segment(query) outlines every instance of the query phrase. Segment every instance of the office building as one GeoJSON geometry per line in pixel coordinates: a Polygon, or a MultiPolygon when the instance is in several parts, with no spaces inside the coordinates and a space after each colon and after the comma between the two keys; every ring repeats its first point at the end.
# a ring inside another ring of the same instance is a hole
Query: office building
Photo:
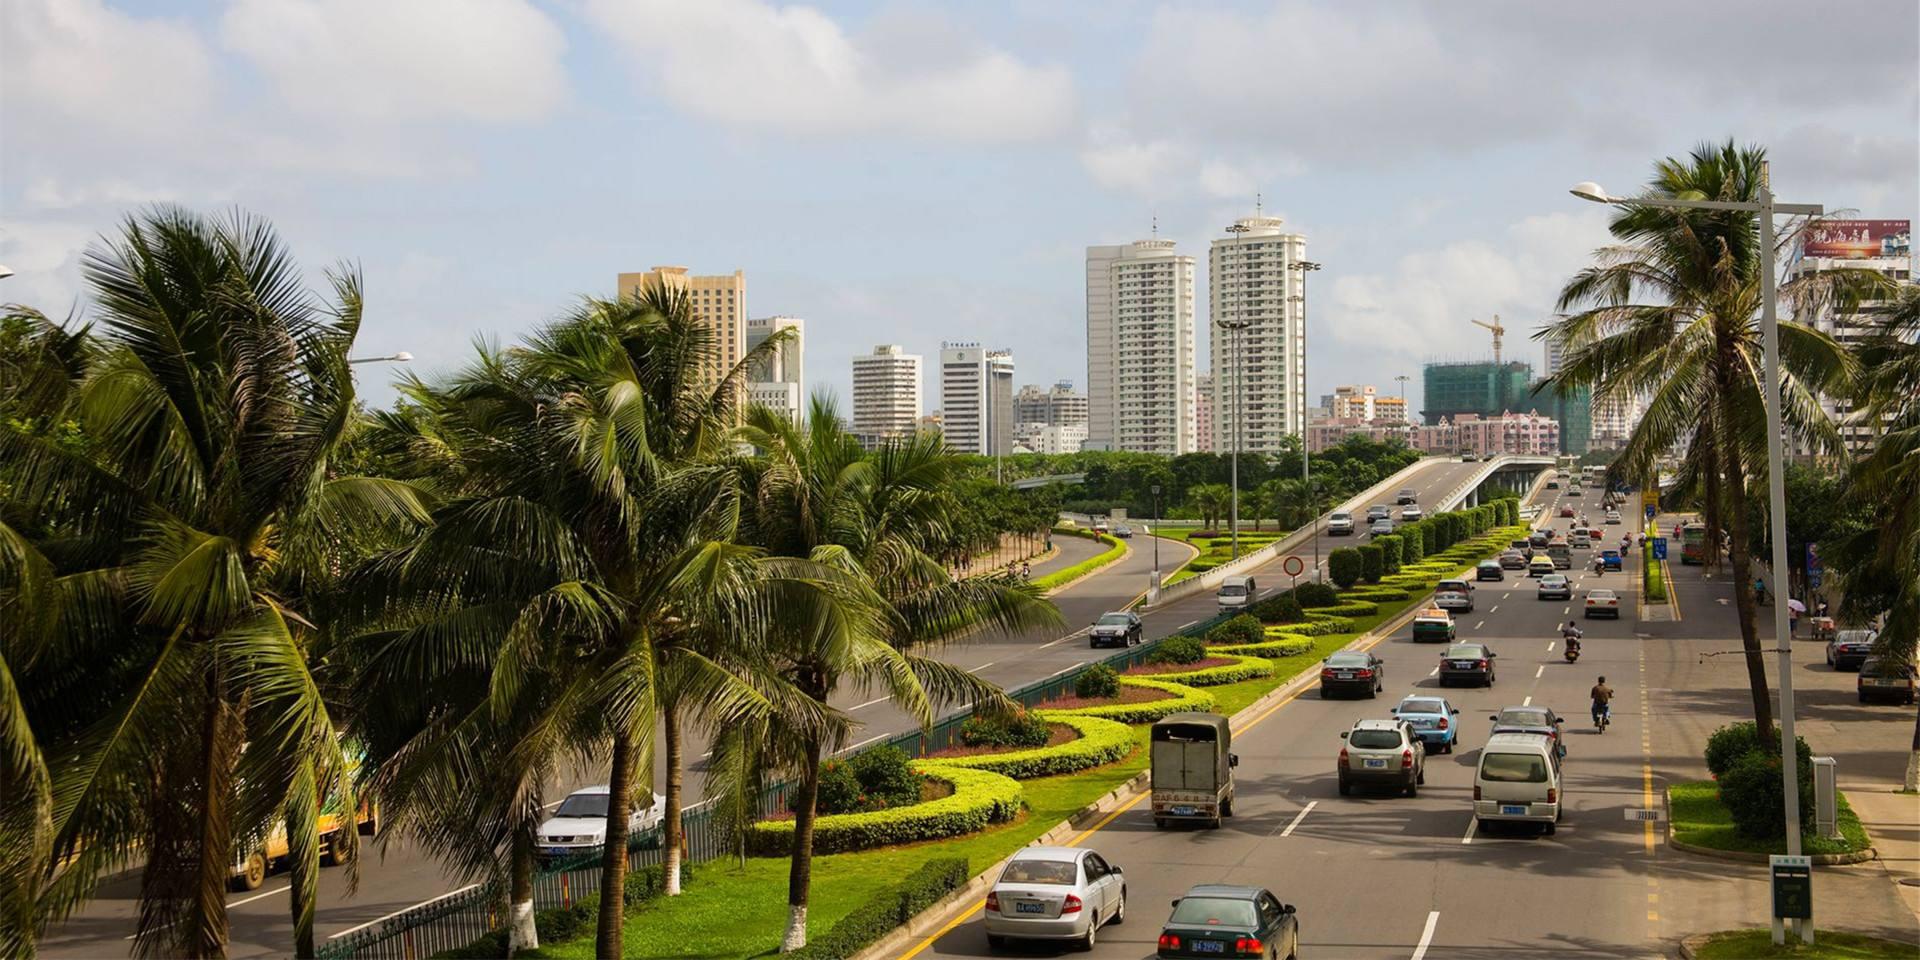
{"type": "MultiPolygon", "coordinates": [[[[1828,220],[1809,231],[1788,271],[1788,281],[1802,280],[1835,269],[1871,270],[1901,285],[1914,283],[1910,220],[1828,220]]],[[[1875,334],[1894,302],[1890,300],[1863,301],[1847,311],[1838,311],[1831,302],[1819,304],[1817,314],[1811,305],[1803,305],[1794,319],[1822,331],[1851,349],[1875,334]]],[[[1857,456],[1872,449],[1884,426],[1858,416],[1851,401],[1844,397],[1822,396],[1821,405],[1838,425],[1847,453],[1857,456]]],[[[1812,452],[1794,440],[1795,456],[1806,456],[1812,452]]]]}
{"type": "Polygon", "coordinates": [[[1086,396],[1075,391],[1072,382],[1063,380],[1046,389],[1034,384],[1024,385],[1013,399],[1015,424],[1040,424],[1058,426],[1086,426],[1088,421],[1088,401],[1086,396]]]}
{"type": "Polygon", "coordinates": [[[922,356],[905,353],[899,345],[875,346],[872,354],[855,356],[852,360],[853,399],[852,430],[866,445],[873,446],[892,438],[914,435],[922,409],[922,356]]]}
{"type": "Polygon", "coordinates": [[[1195,417],[1194,452],[1214,452],[1213,438],[1216,426],[1214,414],[1215,400],[1214,380],[1211,374],[1202,374],[1197,377],[1194,403],[1195,417]]]}
{"type": "Polygon", "coordinates": [[[1336,387],[1334,394],[1324,398],[1330,418],[1336,420],[1357,420],[1363,422],[1386,421],[1404,421],[1408,420],[1405,400],[1399,397],[1379,394],[1374,385],[1352,386],[1343,386],[1336,387]]]}
{"type": "Polygon", "coordinates": [[[1595,399],[1592,403],[1592,425],[1590,449],[1617,450],[1622,448],[1644,411],[1644,401],[1638,397],[1617,396],[1609,399],[1595,399]]]}
{"type": "Polygon", "coordinates": [[[1086,424],[1065,426],[1028,422],[1016,425],[1012,452],[1019,453],[1063,454],[1079,452],[1086,438],[1086,424]]]}
{"type": "Polygon", "coordinates": [[[1194,257],[1176,253],[1174,241],[1155,238],[1122,245],[1088,247],[1086,255],[1088,372],[1088,448],[1178,455],[1194,449],[1195,332],[1194,327],[1194,257]]]}
{"type": "Polygon", "coordinates": [[[694,276],[684,266],[657,266],[646,272],[618,274],[617,287],[620,297],[637,297],[646,289],[660,288],[685,294],[689,299],[694,317],[712,331],[714,352],[710,360],[701,366],[708,382],[716,383],[741,360],[745,352],[746,318],[744,274],[738,269],[730,275],[694,276]]]}
{"type": "Polygon", "coordinates": [[[976,343],[943,343],[940,358],[940,385],[944,435],[948,447],[956,452],[998,456],[1012,451],[1014,421],[1014,397],[1012,387],[1014,363],[1010,350],[986,350],[976,343]]]}
{"type": "Polygon", "coordinates": [[[1284,437],[1304,438],[1306,425],[1305,340],[1295,263],[1305,258],[1305,237],[1283,231],[1280,217],[1256,216],[1238,219],[1228,230],[1230,237],[1213,240],[1209,253],[1209,323],[1211,374],[1215,383],[1214,450],[1224,452],[1233,448],[1236,438],[1239,450],[1258,453],[1279,453],[1284,437]],[[1242,327],[1237,331],[1224,328],[1223,323],[1242,327]]]}
{"type": "Polygon", "coordinates": [[[748,393],[752,402],[782,410],[795,424],[801,421],[804,409],[804,321],[798,318],[775,316],[749,319],[745,327],[745,352],[750,355],[777,332],[790,331],[786,340],[770,348],[770,355],[748,364],[748,393]]]}

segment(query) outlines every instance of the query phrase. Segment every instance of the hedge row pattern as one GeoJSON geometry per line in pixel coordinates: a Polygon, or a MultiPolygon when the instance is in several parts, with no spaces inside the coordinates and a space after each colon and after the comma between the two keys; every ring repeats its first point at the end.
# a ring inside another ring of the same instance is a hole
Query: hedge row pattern
{"type": "Polygon", "coordinates": [[[834,960],[853,956],[877,941],[967,883],[971,876],[967,859],[947,857],[928,860],[899,884],[874,896],[842,918],[823,936],[811,939],[805,947],[784,955],[791,960],[834,960]]]}
{"type": "Polygon", "coordinates": [[[1068,773],[1103,765],[1124,758],[1134,747],[1133,733],[1126,725],[1105,719],[1053,711],[1035,711],[1034,716],[1046,721],[1063,723],[1073,728],[1079,735],[1076,739],[1060,744],[1030,749],[972,756],[929,759],[921,762],[930,766],[953,767],[990,771],[1018,780],[1068,773]]]}
{"type": "Polygon", "coordinates": [[[1318,609],[1314,612],[1324,616],[1341,617],[1364,617],[1377,615],[1380,607],[1374,602],[1353,600],[1355,601],[1345,601],[1338,605],[1318,609]]]}
{"type": "Polygon", "coordinates": [[[1308,622],[1282,625],[1268,628],[1266,632],[1268,636],[1281,634],[1305,637],[1322,636],[1353,631],[1356,623],[1349,617],[1341,616],[1313,616],[1308,622]]]}
{"type": "Polygon", "coordinates": [[[1144,702],[1103,705],[1045,711],[1052,716],[1066,714],[1104,718],[1123,724],[1149,723],[1174,713],[1189,711],[1207,712],[1213,710],[1216,700],[1209,692],[1179,683],[1136,676],[1127,676],[1120,679],[1122,685],[1150,688],[1176,694],[1170,698],[1144,702]]]}
{"type": "Polygon", "coordinates": [[[1136,675],[1142,679],[1154,679],[1167,680],[1192,687],[1219,686],[1272,675],[1273,666],[1260,656],[1240,656],[1226,648],[1214,648],[1208,653],[1231,657],[1237,662],[1191,671],[1136,675]]]}
{"type": "Polygon", "coordinates": [[[1384,602],[1402,602],[1412,598],[1410,591],[1382,586],[1353,590],[1343,595],[1345,599],[1355,601],[1384,602]]]}
{"type": "MultiPolygon", "coordinates": [[[[1085,574],[1109,564],[1120,557],[1126,550],[1125,544],[1117,538],[1107,535],[1096,535],[1091,538],[1108,545],[1108,549],[1100,554],[1079,563],[1032,580],[1032,585],[1041,590],[1051,589],[1069,582],[1085,574]]],[[[1085,535],[1066,528],[1056,528],[1056,534],[1085,535]]]]}
{"type": "MultiPolygon", "coordinates": [[[[1017,781],[997,773],[915,761],[914,769],[953,786],[953,795],[932,801],[874,811],[820,816],[815,820],[814,851],[819,854],[847,852],[897,844],[949,838],[969,834],[1014,817],[1022,804],[1022,789],[1017,781]]],[[[794,829],[794,820],[761,821],[753,825],[748,844],[755,855],[780,856],[790,851],[794,829]]]]}
{"type": "Polygon", "coordinates": [[[1312,640],[1295,636],[1282,635],[1277,639],[1251,644],[1232,645],[1210,648],[1210,652],[1220,654],[1268,658],[1279,658],[1298,655],[1312,649],[1314,644],[1312,640]]]}

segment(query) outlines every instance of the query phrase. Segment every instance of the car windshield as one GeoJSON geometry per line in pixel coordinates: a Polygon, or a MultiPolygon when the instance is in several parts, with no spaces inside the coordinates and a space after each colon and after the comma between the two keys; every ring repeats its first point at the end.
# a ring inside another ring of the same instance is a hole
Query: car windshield
{"type": "Polygon", "coordinates": [[[1861,675],[1901,678],[1909,676],[1913,673],[1913,667],[1892,661],[1879,658],[1870,658],[1863,663],[1861,670],[1861,675]]]}
{"type": "Polygon", "coordinates": [[[1207,926],[1228,926],[1254,928],[1258,925],[1254,903],[1248,900],[1207,897],[1185,897],[1177,903],[1168,923],[1207,926]]]}
{"type": "Polygon", "coordinates": [[[577,794],[567,797],[560,805],[555,813],[555,817],[584,818],[605,818],[608,812],[609,795],[604,793],[577,794]]]}
{"type": "Polygon", "coordinates": [[[1464,581],[1456,580],[1442,580],[1438,585],[1437,589],[1441,591],[1454,592],[1464,592],[1468,589],[1464,581]]]}
{"type": "Polygon", "coordinates": [[[1337,653],[1328,657],[1326,662],[1329,666],[1344,667],[1364,667],[1368,665],[1368,660],[1366,654],[1354,653],[1337,653]]]}
{"type": "Polygon", "coordinates": [[[1489,568],[1498,567],[1497,563],[1493,561],[1483,561],[1478,565],[1482,568],[1489,568]]]}
{"type": "Polygon", "coordinates": [[[1463,644],[1449,647],[1445,652],[1444,656],[1448,658],[1473,659],[1481,658],[1484,654],[1483,648],[1476,645],[1463,644]]]}
{"type": "Polygon", "coordinates": [[[1607,600],[1615,599],[1616,595],[1613,590],[1601,589],[1596,589],[1589,592],[1589,599],[1607,600]]]}
{"type": "Polygon", "coordinates": [[[1113,613],[1104,615],[1098,620],[1098,625],[1127,625],[1131,622],[1129,616],[1125,614],[1113,613]]]}
{"type": "Polygon", "coordinates": [[[1547,782],[1546,763],[1540,755],[1528,754],[1485,753],[1482,758],[1480,776],[1483,780],[1498,782],[1523,782],[1532,783],[1547,782]]]}
{"type": "Polygon", "coordinates": [[[1233,584],[1227,584],[1220,587],[1220,595],[1225,596],[1240,596],[1245,594],[1245,587],[1233,584]]]}
{"type": "Polygon", "coordinates": [[[1399,710],[1402,715],[1411,713],[1420,714],[1443,714],[1447,713],[1444,701],[1433,699],[1408,699],[1401,703],[1399,710]]]}
{"type": "Polygon", "coordinates": [[[1865,630],[1850,629],[1837,632],[1835,636],[1835,642],[1842,643],[1870,644],[1875,636],[1871,631],[1865,630]]]}
{"type": "Polygon", "coordinates": [[[1071,861],[1022,859],[1009,862],[1000,879],[1001,883],[1068,885],[1075,883],[1077,878],[1077,865],[1071,861]]]}
{"type": "Polygon", "coordinates": [[[1336,512],[1330,515],[1330,520],[1351,520],[1351,514],[1344,512],[1336,512]]]}
{"type": "Polygon", "coordinates": [[[1541,587],[1553,586],[1557,587],[1566,585],[1567,581],[1565,576],[1561,575],[1549,575],[1542,578],[1540,585],[1541,587]]]}
{"type": "Polygon", "coordinates": [[[1509,708],[1498,712],[1496,723],[1508,725],[1545,726],[1550,725],[1548,713],[1542,710],[1523,708],[1509,708]]]}
{"type": "Polygon", "coordinates": [[[1375,749],[1388,749],[1402,746],[1399,732],[1389,729],[1359,728],[1351,731],[1348,738],[1349,745],[1360,748],[1375,749]]]}

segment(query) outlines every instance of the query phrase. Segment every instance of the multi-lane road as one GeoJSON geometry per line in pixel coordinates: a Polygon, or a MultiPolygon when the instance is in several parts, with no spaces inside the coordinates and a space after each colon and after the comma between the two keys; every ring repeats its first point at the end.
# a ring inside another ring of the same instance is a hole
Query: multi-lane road
{"type": "MultiPolygon", "coordinates": [[[[1062,627],[1013,636],[979,635],[943,647],[935,654],[1007,689],[1063,672],[1113,652],[1088,648],[1084,629],[1103,612],[1127,607],[1145,592],[1153,564],[1152,538],[1135,536],[1128,554],[1108,567],[1057,592],[1052,598],[1061,612],[1062,627]]],[[[372,845],[364,849],[358,891],[349,895],[344,870],[326,869],[320,874],[316,928],[320,940],[335,937],[464,886],[468,882],[448,876],[432,854],[397,838],[383,849],[372,845]]],[[[99,896],[72,918],[50,930],[40,949],[48,957],[99,957],[125,954],[137,911],[138,875],[130,874],[104,881],[99,896]]],[[[257,891],[229,894],[232,957],[284,956],[292,940],[286,877],[276,873],[257,891]]],[[[881,690],[837,690],[831,702],[862,723],[850,747],[913,729],[917,722],[893,706],[881,690]]],[[[1360,513],[1376,502],[1392,505],[1399,487],[1413,487],[1423,505],[1432,505],[1467,481],[1483,464],[1428,459],[1377,498],[1359,503],[1360,513]]],[[[1212,593],[1205,592],[1162,605],[1144,614],[1147,639],[1160,638],[1215,614],[1218,605],[1212,593]]],[[[595,771],[576,771],[555,785],[550,798],[557,803],[568,790],[604,780],[595,771]]],[[[690,799],[699,797],[704,738],[690,737],[690,799]]],[[[1183,543],[1162,540],[1160,561],[1164,571],[1177,568],[1192,551],[1183,543]]],[[[1253,571],[1265,594],[1285,586],[1278,560],[1253,571]]],[[[1061,536],[1062,565],[1093,553],[1092,542],[1061,536]]],[[[1321,536],[1321,552],[1366,539],[1321,536]]]]}
{"type": "MultiPolygon", "coordinates": [[[[1457,616],[1460,640],[1487,643],[1498,655],[1498,683],[1490,688],[1440,688],[1433,674],[1441,645],[1413,643],[1405,626],[1369,644],[1386,663],[1389,688],[1377,699],[1319,699],[1310,691],[1238,722],[1236,814],[1221,830],[1156,830],[1143,801],[1121,809],[1076,840],[1124,869],[1131,903],[1126,924],[1104,929],[1095,957],[1150,957],[1169,902],[1197,883],[1264,885],[1300,912],[1303,958],[1661,957],[1669,955],[1684,934],[1764,922],[1764,867],[1695,860],[1664,847],[1664,826],[1632,818],[1659,805],[1668,780],[1705,778],[1699,757],[1706,732],[1743,714],[1744,677],[1735,659],[1700,656],[1739,645],[1730,607],[1717,602],[1731,585],[1702,580],[1698,568],[1675,568],[1683,621],[1643,622],[1637,615],[1640,563],[1597,577],[1575,550],[1573,601],[1540,601],[1531,578],[1477,584],[1475,611],[1457,616]],[[1471,813],[1473,775],[1495,711],[1509,705],[1546,705],[1566,716],[1565,817],[1552,837],[1521,829],[1479,830],[1471,813]],[[1462,736],[1452,754],[1429,754],[1425,784],[1416,798],[1335,789],[1339,734],[1359,718],[1384,718],[1403,695],[1443,695],[1461,710],[1462,736]],[[1625,611],[1619,621],[1582,619],[1582,597],[1595,586],[1619,590],[1625,611]],[[1611,726],[1602,734],[1589,721],[1588,692],[1602,674],[1616,693],[1611,726]],[[1586,636],[1579,662],[1565,662],[1558,627],[1570,618],[1580,620],[1586,636]]],[[[1814,749],[1839,756],[1843,768],[1870,761],[1884,777],[1911,727],[1910,708],[1837,708],[1853,677],[1825,668],[1819,646],[1803,642],[1796,652],[1806,699],[1859,725],[1812,727],[1830,735],[1814,749]]],[[[1853,911],[1852,928],[1913,940],[1920,936],[1886,875],[1823,870],[1824,915],[1853,911]]],[[[977,910],[910,950],[917,956],[990,956],[977,910]]],[[[1543,491],[1543,523],[1555,523],[1565,491],[1543,491]]],[[[1573,504],[1598,519],[1598,503],[1589,491],[1573,504]]]]}

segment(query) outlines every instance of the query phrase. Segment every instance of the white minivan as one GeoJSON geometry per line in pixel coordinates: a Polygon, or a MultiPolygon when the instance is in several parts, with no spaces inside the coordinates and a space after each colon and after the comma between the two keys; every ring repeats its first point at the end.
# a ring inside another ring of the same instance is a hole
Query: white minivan
{"type": "Polygon", "coordinates": [[[1537,733],[1502,733],[1490,736],[1480,754],[1474,788],[1474,813],[1479,825],[1484,826],[1493,821],[1510,821],[1539,824],[1546,834],[1553,834],[1564,804],[1560,759],[1548,738],[1537,733]]]}
{"type": "Polygon", "coordinates": [[[1233,575],[1225,578],[1221,583],[1218,593],[1218,605],[1221,612],[1245,610],[1252,602],[1257,588],[1253,577],[1245,575],[1233,575]]]}

